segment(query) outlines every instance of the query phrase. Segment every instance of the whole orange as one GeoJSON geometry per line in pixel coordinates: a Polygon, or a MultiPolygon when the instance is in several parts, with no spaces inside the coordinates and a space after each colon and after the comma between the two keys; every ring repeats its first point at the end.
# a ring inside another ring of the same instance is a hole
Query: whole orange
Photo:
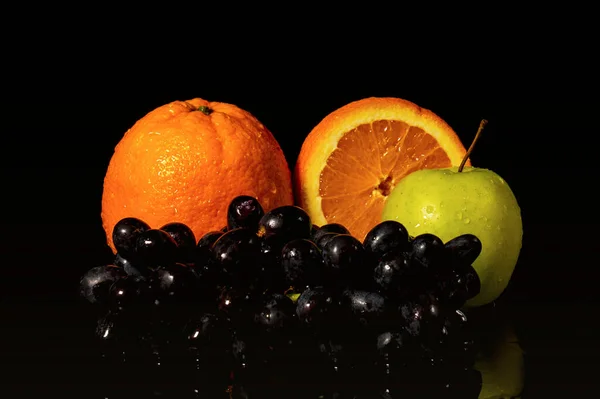
{"type": "Polygon", "coordinates": [[[277,206],[293,204],[291,173],[282,150],[272,133],[251,114],[235,105],[195,98],[187,101],[175,101],[156,108],[137,121],[124,135],[115,148],[104,178],[101,216],[109,247],[115,252],[112,237],[113,226],[124,217],[137,217],[156,229],[169,222],[187,223],[198,239],[208,231],[217,230],[226,225],[226,213],[229,202],[237,195],[249,195],[258,199],[266,212],[277,206]]]}

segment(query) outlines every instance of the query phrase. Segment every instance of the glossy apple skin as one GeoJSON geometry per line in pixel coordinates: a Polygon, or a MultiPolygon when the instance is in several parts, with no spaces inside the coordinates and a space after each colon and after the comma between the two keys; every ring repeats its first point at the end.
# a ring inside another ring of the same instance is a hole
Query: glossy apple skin
{"type": "Polygon", "coordinates": [[[458,172],[458,167],[425,169],[411,173],[400,181],[389,195],[383,210],[382,220],[396,220],[404,225],[412,237],[428,232],[437,235],[445,242],[459,235],[469,233],[478,237],[482,244],[482,252],[473,264],[481,280],[481,293],[468,301],[466,306],[481,306],[489,303],[498,298],[507,286],[514,270],[521,250],[523,233],[521,211],[513,192],[505,180],[493,171],[481,168],[465,167],[462,172],[458,172]]]}

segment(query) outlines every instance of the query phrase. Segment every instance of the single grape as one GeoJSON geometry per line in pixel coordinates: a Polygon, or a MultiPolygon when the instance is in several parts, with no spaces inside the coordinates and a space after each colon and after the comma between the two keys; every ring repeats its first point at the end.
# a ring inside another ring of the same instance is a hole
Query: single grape
{"type": "Polygon", "coordinates": [[[257,269],[257,260],[260,255],[260,241],[256,234],[251,230],[244,228],[237,228],[224,233],[213,245],[212,250],[214,258],[218,265],[222,268],[235,284],[241,284],[246,283],[255,278],[257,269]]]}
{"type": "Polygon", "coordinates": [[[441,239],[433,234],[426,233],[415,237],[411,244],[412,244],[412,253],[411,262],[415,262],[430,274],[445,267],[445,254],[444,245],[441,239]]]}
{"type": "Polygon", "coordinates": [[[442,327],[443,319],[438,301],[431,295],[421,294],[417,298],[405,302],[400,305],[400,314],[406,323],[405,329],[411,336],[424,338],[426,343],[431,339],[439,339],[439,336],[442,332],[442,327]]]}
{"type": "Polygon", "coordinates": [[[303,209],[297,206],[290,205],[286,205],[275,208],[268,212],[260,219],[259,224],[258,233],[261,237],[265,236],[278,235],[288,241],[299,238],[303,238],[310,239],[312,224],[310,217],[303,209]]]}
{"type": "Polygon", "coordinates": [[[109,294],[110,308],[116,311],[120,311],[136,303],[141,293],[142,283],[139,276],[129,275],[114,282],[110,289],[109,294]]]}
{"type": "Polygon", "coordinates": [[[209,231],[202,236],[198,241],[196,248],[196,259],[193,267],[198,277],[199,284],[198,293],[200,297],[203,301],[215,299],[219,288],[229,283],[229,278],[218,262],[216,260],[212,250],[213,245],[224,233],[217,231],[209,231]]]}
{"type": "Polygon", "coordinates": [[[409,235],[407,229],[399,222],[393,220],[389,220],[380,223],[373,227],[367,234],[363,242],[366,251],[378,257],[379,257],[388,252],[397,252],[408,251],[410,246],[409,239],[409,235]]]}
{"type": "Polygon", "coordinates": [[[346,234],[350,234],[349,230],[341,224],[337,223],[329,223],[321,226],[312,236],[312,241],[316,242],[325,234],[329,233],[346,234]]]}
{"type": "Polygon", "coordinates": [[[285,284],[283,270],[281,266],[281,253],[284,243],[279,236],[272,236],[259,238],[260,244],[259,255],[255,261],[256,269],[256,274],[253,278],[253,285],[258,289],[273,291],[283,291],[290,286],[285,284]]]}
{"type": "Polygon", "coordinates": [[[112,237],[113,243],[117,252],[126,258],[131,258],[134,254],[138,235],[150,229],[149,225],[140,219],[132,217],[128,217],[122,219],[116,223],[114,227],[113,226],[112,237]]]}
{"type": "Polygon", "coordinates": [[[212,252],[212,246],[224,233],[220,231],[209,231],[202,236],[198,241],[196,247],[196,263],[202,263],[206,261],[206,259],[213,257],[212,252]]]}
{"type": "Polygon", "coordinates": [[[89,269],[82,277],[80,281],[80,295],[91,303],[107,303],[110,297],[109,295],[111,286],[118,280],[127,276],[123,269],[114,265],[108,265],[106,266],[99,266],[89,269]]]}
{"type": "Polygon", "coordinates": [[[172,222],[161,227],[160,230],[167,232],[174,240],[177,244],[177,248],[176,261],[184,263],[190,263],[194,262],[195,249],[197,244],[195,235],[194,234],[190,227],[183,223],[177,222],[172,222]]]}
{"type": "Polygon", "coordinates": [[[480,293],[481,283],[477,273],[473,267],[469,265],[469,266],[451,273],[445,280],[438,284],[438,289],[440,293],[440,297],[449,305],[457,309],[462,307],[467,301],[480,293]]]}
{"type": "Polygon", "coordinates": [[[282,256],[282,250],[286,243],[286,241],[276,234],[271,236],[265,236],[260,239],[260,250],[262,261],[269,264],[279,266],[281,262],[282,256]]]}
{"type": "Polygon", "coordinates": [[[305,290],[298,299],[296,305],[296,312],[300,321],[307,325],[317,329],[325,327],[339,309],[339,304],[336,303],[332,295],[322,287],[313,287],[305,290]]]}
{"type": "Polygon", "coordinates": [[[135,251],[135,259],[142,265],[151,268],[175,262],[178,247],[176,241],[167,232],[157,229],[151,229],[141,233],[137,237],[135,251]]]}
{"type": "Polygon", "coordinates": [[[262,302],[258,310],[254,315],[254,322],[261,326],[263,332],[272,333],[279,332],[285,329],[293,328],[296,324],[297,318],[295,311],[295,306],[291,299],[284,295],[277,293],[273,293],[262,298],[262,302]]]}
{"type": "Polygon", "coordinates": [[[281,267],[282,267],[286,284],[301,292],[307,287],[312,287],[321,285],[321,274],[323,261],[320,250],[314,242],[306,239],[297,239],[289,242],[284,246],[281,252],[281,267]]]}
{"type": "Polygon", "coordinates": [[[340,303],[341,310],[349,316],[349,320],[357,322],[360,326],[372,329],[377,329],[383,327],[386,321],[386,298],[379,293],[362,290],[349,289],[343,292],[340,303]]]}
{"type": "Polygon", "coordinates": [[[362,244],[359,240],[348,234],[340,234],[331,239],[323,249],[322,254],[324,265],[324,270],[328,284],[342,288],[346,286],[351,285],[356,288],[370,288],[369,286],[372,281],[372,268],[367,263],[366,253],[362,244]]]}
{"type": "Polygon", "coordinates": [[[447,254],[447,258],[453,267],[459,267],[471,265],[475,261],[482,251],[482,245],[480,240],[473,234],[463,234],[452,239],[444,244],[444,247],[447,254]]]}
{"type": "Polygon", "coordinates": [[[388,252],[382,256],[375,266],[373,273],[373,279],[376,287],[380,292],[392,295],[401,295],[405,293],[404,291],[409,289],[412,281],[410,273],[410,262],[409,264],[410,255],[406,253],[402,252],[397,253],[393,252],[388,252]]]}
{"type": "Polygon", "coordinates": [[[466,270],[461,271],[464,273],[465,289],[467,294],[466,299],[471,299],[480,293],[481,287],[481,282],[477,272],[472,265],[471,265],[466,268],[466,270]]]}
{"type": "Polygon", "coordinates": [[[318,239],[319,240],[314,240],[315,244],[317,244],[318,248],[322,250],[323,250],[329,241],[338,235],[340,234],[338,233],[326,233],[321,235],[318,239]]]}
{"type": "Polygon", "coordinates": [[[198,277],[193,268],[181,263],[174,263],[167,265],[158,267],[153,273],[153,277],[159,300],[165,300],[169,302],[175,302],[179,303],[188,302],[194,299],[198,288],[198,277]]]}
{"type": "Polygon", "coordinates": [[[210,250],[215,241],[223,235],[223,231],[210,231],[206,233],[198,240],[197,244],[197,248],[200,249],[206,249],[210,250]]]}
{"type": "Polygon", "coordinates": [[[256,198],[246,195],[241,195],[234,198],[230,203],[227,210],[227,226],[229,230],[242,227],[247,228],[254,231],[258,228],[258,224],[264,213],[263,207],[256,198]]]}

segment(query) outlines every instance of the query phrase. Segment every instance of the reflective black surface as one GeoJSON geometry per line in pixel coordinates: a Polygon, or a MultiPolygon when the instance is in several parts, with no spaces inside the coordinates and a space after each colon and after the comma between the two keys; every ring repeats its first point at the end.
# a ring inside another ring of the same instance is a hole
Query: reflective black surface
{"type": "MultiPolygon", "coordinates": [[[[141,366],[132,365],[128,368],[114,369],[114,376],[100,363],[98,342],[94,340],[95,315],[87,305],[78,299],[78,278],[89,266],[108,263],[111,254],[98,245],[84,245],[94,230],[100,240],[100,231],[90,228],[90,235],[81,235],[73,249],[64,253],[48,247],[45,252],[11,252],[18,259],[26,258],[39,268],[33,274],[28,270],[11,271],[11,279],[3,281],[2,316],[2,345],[3,389],[16,397],[55,393],[64,397],[104,398],[116,381],[122,381],[124,371],[130,376],[124,380],[132,383],[148,382],[132,390],[140,395],[160,381],[160,373],[153,376],[141,366]],[[57,267],[63,268],[63,272],[57,272],[57,267]]],[[[482,338],[493,336],[508,325],[512,327],[524,352],[525,376],[523,398],[547,397],[558,393],[589,392],[596,384],[596,362],[600,354],[597,323],[597,304],[591,294],[585,301],[568,288],[571,280],[538,280],[523,271],[530,266],[533,258],[550,266],[573,258],[555,248],[542,253],[531,253],[525,249],[517,270],[507,292],[493,305],[478,310],[472,318],[482,338]],[[563,285],[564,301],[556,293],[563,285]]],[[[81,226],[74,225],[64,230],[53,229],[57,238],[71,229],[81,230],[81,226]]],[[[173,375],[165,372],[166,385],[173,382],[173,375]]],[[[15,226],[13,233],[24,232],[15,226]]],[[[543,231],[538,231],[539,236],[545,236],[543,231]]]]}
{"type": "MultiPolygon", "coordinates": [[[[483,336],[489,336],[503,325],[511,325],[524,351],[525,381],[522,398],[575,397],[593,395],[597,388],[600,353],[598,318],[598,262],[596,196],[589,189],[597,178],[588,138],[589,126],[565,115],[591,114],[596,105],[578,100],[552,100],[541,93],[514,91],[519,86],[498,84],[485,95],[475,87],[462,90],[460,85],[422,90],[415,84],[409,88],[400,82],[370,83],[367,79],[352,87],[338,79],[339,90],[324,90],[325,82],[291,85],[284,90],[273,83],[257,100],[258,82],[243,87],[220,89],[218,85],[177,85],[157,91],[143,87],[135,93],[113,92],[113,103],[100,100],[73,101],[78,91],[37,109],[33,118],[28,107],[16,107],[2,148],[18,148],[8,154],[0,173],[5,198],[0,231],[0,397],[53,397],[102,398],[108,386],[119,378],[100,368],[93,337],[95,318],[78,299],[78,281],[87,269],[112,262],[101,225],[100,206],[103,176],[115,144],[126,129],[150,110],[169,101],[197,97],[235,103],[253,112],[278,138],[292,167],[304,137],[323,116],[350,101],[372,95],[404,97],[434,111],[445,119],[467,144],[473,137],[481,117],[490,121],[473,155],[473,164],[494,170],[508,181],[521,206],[524,226],[523,250],[511,283],[496,305],[497,325],[481,316],[479,324],[483,336]],[[33,141],[32,133],[42,131],[48,133],[33,141]],[[507,94],[513,101],[502,99],[507,94]]],[[[139,391],[148,390],[162,378],[149,375],[139,391]]]]}

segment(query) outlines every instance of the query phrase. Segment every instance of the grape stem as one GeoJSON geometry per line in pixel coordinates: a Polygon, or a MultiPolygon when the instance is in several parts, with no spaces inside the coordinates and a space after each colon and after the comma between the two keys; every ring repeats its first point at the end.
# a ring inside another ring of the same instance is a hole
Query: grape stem
{"type": "Polygon", "coordinates": [[[475,136],[460,165],[458,169],[458,172],[462,172],[467,160],[472,152],[474,147],[480,136],[484,128],[488,122],[486,119],[482,119],[480,123],[479,127],[475,136]]]}

